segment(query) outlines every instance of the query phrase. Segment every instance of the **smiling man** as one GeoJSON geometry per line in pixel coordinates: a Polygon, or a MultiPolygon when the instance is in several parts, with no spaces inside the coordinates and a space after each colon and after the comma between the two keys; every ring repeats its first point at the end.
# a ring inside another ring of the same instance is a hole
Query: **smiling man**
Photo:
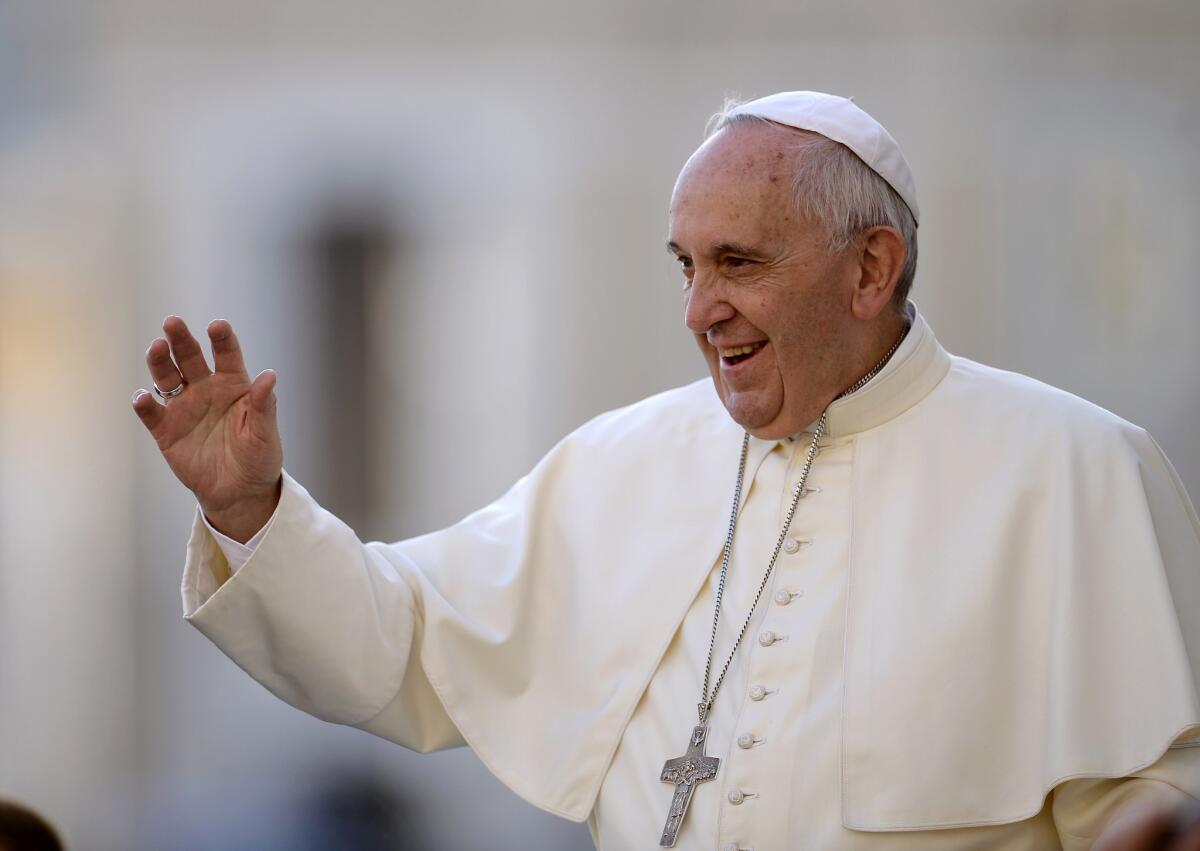
{"type": "MultiPolygon", "coordinates": [[[[916,270],[915,198],[910,209],[894,190],[846,147],[816,133],[791,129],[761,116],[794,108],[798,98],[784,97],[731,111],[721,119],[721,128],[689,160],[679,177],[671,203],[669,248],[679,259],[685,274],[686,326],[694,333],[711,370],[719,397],[734,420],[757,438],[774,439],[791,436],[816,419],[838,392],[850,386],[902,336],[908,324],[903,307],[916,270]],[[850,202],[861,198],[866,210],[849,209],[850,202]]],[[[846,100],[806,96],[806,100],[854,131],[879,137],[871,142],[894,144],[883,129],[846,100]]],[[[908,170],[901,159],[892,168],[908,170]]]]}
{"type": "Polygon", "coordinates": [[[501,499],[448,529],[394,544],[363,543],[283,472],[270,371],[251,381],[228,323],[210,324],[215,373],[181,320],[170,316],[146,356],[162,406],[141,390],[133,404],[172,468],[199,500],[183,581],[184,616],[267,688],[302,710],[423,750],[468,743],[501,780],[537,806],[589,824],[600,849],[1007,849],[1166,848],[1172,820],[1200,791],[1200,525],[1171,466],[1145,431],[1062,391],[947,354],[907,296],[916,270],[918,212],[913,177],[892,136],[848,99],[793,91],[728,109],[680,174],[670,205],[669,246],[683,268],[686,320],[712,376],[602,416],[569,435],[501,499]],[[1132,804],[1142,807],[1103,836],[1112,815],[1132,804]]]}

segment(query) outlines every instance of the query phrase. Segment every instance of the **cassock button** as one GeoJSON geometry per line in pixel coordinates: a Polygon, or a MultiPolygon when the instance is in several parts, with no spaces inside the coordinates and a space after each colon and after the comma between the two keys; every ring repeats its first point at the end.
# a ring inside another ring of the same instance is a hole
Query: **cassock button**
{"type": "Polygon", "coordinates": [[[738,746],[743,749],[749,749],[753,747],[754,743],[754,735],[746,733],[739,736],[737,740],[738,746]]]}
{"type": "Polygon", "coordinates": [[[778,590],[774,596],[774,600],[778,605],[783,606],[789,605],[793,598],[793,594],[786,590],[778,590]]]}
{"type": "Polygon", "coordinates": [[[749,693],[750,699],[757,702],[763,700],[767,694],[767,690],[761,685],[755,685],[750,688],[749,693]]]}
{"type": "Polygon", "coordinates": [[[771,630],[766,630],[760,634],[758,640],[760,645],[764,647],[770,646],[779,640],[779,636],[771,630]]]}
{"type": "Polygon", "coordinates": [[[784,551],[789,554],[794,554],[798,552],[801,546],[799,541],[795,538],[790,538],[785,541],[784,547],[784,551]]]}
{"type": "Polygon", "coordinates": [[[727,798],[730,803],[736,806],[744,802],[745,796],[741,789],[730,789],[727,794],[727,798]]]}

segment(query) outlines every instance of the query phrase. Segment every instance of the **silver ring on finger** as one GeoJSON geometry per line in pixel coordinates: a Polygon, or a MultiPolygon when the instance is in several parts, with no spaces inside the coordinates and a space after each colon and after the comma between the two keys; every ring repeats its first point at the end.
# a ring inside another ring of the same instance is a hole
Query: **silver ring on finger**
{"type": "Polygon", "coordinates": [[[171,398],[178,396],[184,389],[187,383],[182,381],[177,387],[169,391],[164,391],[158,387],[157,383],[152,383],[153,394],[164,404],[171,398]]]}

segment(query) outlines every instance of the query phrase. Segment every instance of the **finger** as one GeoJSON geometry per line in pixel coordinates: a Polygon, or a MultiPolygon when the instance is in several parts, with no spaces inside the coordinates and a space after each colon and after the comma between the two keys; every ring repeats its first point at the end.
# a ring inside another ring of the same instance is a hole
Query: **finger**
{"type": "Polygon", "coordinates": [[[158,404],[146,389],[138,389],[130,401],[135,412],[147,429],[153,433],[165,415],[165,407],[158,404]]]}
{"type": "Polygon", "coordinates": [[[269,444],[278,442],[277,409],[277,401],[274,393],[277,377],[273,370],[264,370],[254,379],[249,392],[250,409],[257,415],[250,418],[258,438],[269,444]]]}
{"type": "Polygon", "coordinates": [[[214,365],[217,372],[228,373],[244,377],[248,377],[241,348],[237,337],[228,321],[218,318],[209,324],[207,331],[211,343],[214,359],[214,365]]]}
{"type": "Polygon", "coordinates": [[[146,361],[152,380],[161,391],[168,392],[180,386],[185,382],[171,357],[169,346],[165,338],[157,338],[150,345],[146,353],[146,361]]]}
{"type": "Polygon", "coordinates": [[[259,413],[273,417],[276,409],[276,399],[273,391],[277,382],[277,376],[274,370],[266,369],[255,378],[250,390],[250,399],[252,408],[259,413]]]}
{"type": "Polygon", "coordinates": [[[180,372],[188,382],[195,382],[206,377],[211,373],[200,346],[180,317],[172,315],[164,319],[163,327],[173,357],[180,372]]]}

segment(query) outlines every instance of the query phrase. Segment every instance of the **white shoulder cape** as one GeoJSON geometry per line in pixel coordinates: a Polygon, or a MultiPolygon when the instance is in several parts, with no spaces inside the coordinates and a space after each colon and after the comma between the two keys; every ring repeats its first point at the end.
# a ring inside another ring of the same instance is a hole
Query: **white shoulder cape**
{"type": "MultiPolygon", "coordinates": [[[[945,354],[918,315],[917,344],[898,367],[830,408],[831,434],[855,435],[843,730],[843,821],[856,830],[896,830],[1015,821],[1035,814],[1053,785],[1078,776],[1122,776],[1149,764],[1200,723],[1200,523],[1168,461],[1145,432],[1067,393],[945,354]]],[[[182,588],[186,617],[270,691],[305,711],[425,750],[466,741],[503,783],[540,808],[578,821],[587,818],[624,728],[679,624],[720,553],[741,436],[705,380],[601,416],[564,439],[501,499],[446,530],[394,544],[360,544],[350,529],[320,507],[288,476],[274,523],[250,561],[202,604],[197,589],[204,575],[222,574],[224,558],[197,518],[182,588]]],[[[755,441],[751,470],[770,446],[755,441]]]]}

